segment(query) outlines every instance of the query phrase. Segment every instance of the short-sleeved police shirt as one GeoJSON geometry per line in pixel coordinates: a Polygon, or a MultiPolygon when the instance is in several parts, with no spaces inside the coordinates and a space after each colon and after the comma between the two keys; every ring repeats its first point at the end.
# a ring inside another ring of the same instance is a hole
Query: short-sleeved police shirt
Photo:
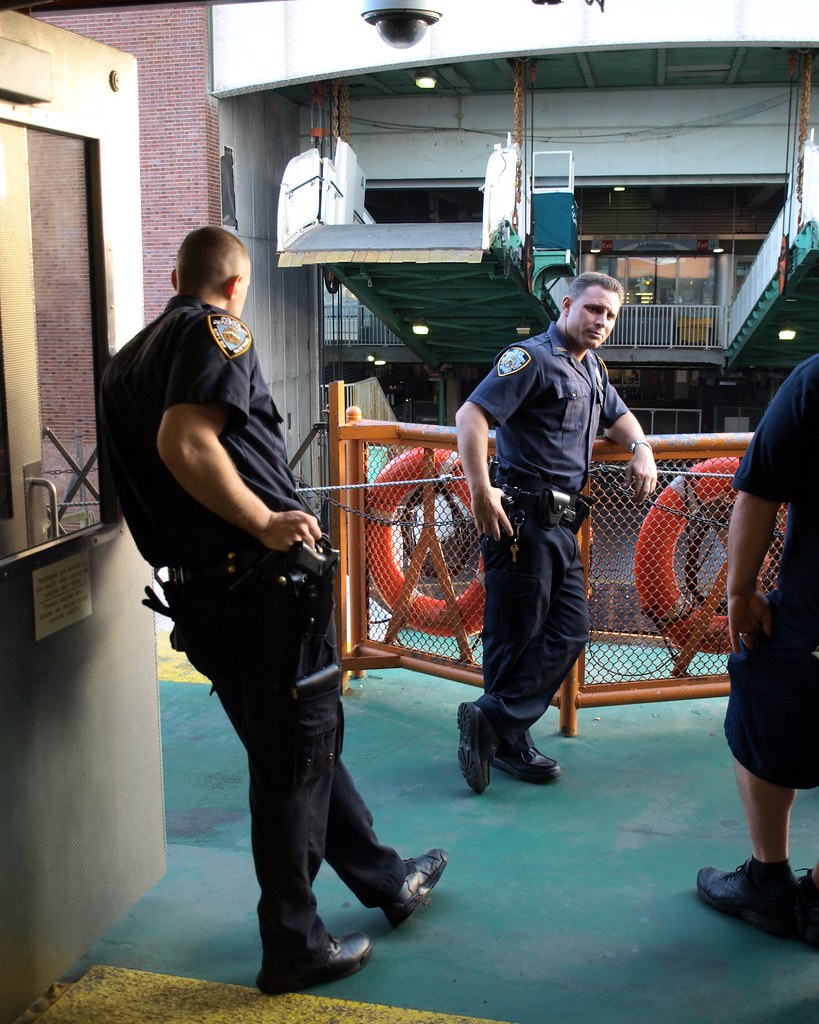
{"type": "Polygon", "coordinates": [[[733,481],[736,488],[766,500],[788,504],[788,519],[779,577],[781,618],[786,628],[797,626],[803,633],[815,635],[819,621],[819,532],[816,528],[817,512],[819,508],[819,446],[815,443],[819,433],[819,354],[806,360],[794,369],[780,388],[763,416],[733,481]]]}
{"type": "Polygon", "coordinates": [[[496,452],[502,473],[509,477],[536,477],[572,492],[579,492],[585,483],[591,459],[593,444],[600,422],[607,428],[629,410],[609,380],[604,365],[594,352],[588,351],[583,361],[577,360],[568,349],[558,327],[553,323],[546,333],[503,350],[492,370],[469,396],[469,401],[478,405],[497,423],[496,452]]]}
{"type": "Polygon", "coordinates": [[[125,517],[142,555],[154,566],[195,564],[205,562],[235,546],[255,543],[249,535],[207,510],[180,487],[159,458],[156,441],[164,410],[176,404],[221,405],[229,410],[228,421],[221,440],[243,480],[273,511],[302,508],[295,491],[295,480],[288,467],[279,414],[267,390],[248,328],[228,313],[191,296],[175,296],[164,312],[114,356],[103,374],[100,407],[104,436],[125,517]]]}

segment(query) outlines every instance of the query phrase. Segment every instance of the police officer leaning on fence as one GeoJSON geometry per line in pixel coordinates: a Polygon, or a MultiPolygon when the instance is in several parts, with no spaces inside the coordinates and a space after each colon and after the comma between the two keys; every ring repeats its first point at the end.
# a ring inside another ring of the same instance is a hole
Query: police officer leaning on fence
{"type": "Polygon", "coordinates": [[[559,777],[559,764],[536,749],[529,729],[543,715],[588,638],[588,607],[576,533],[589,510],[580,493],[587,480],[595,435],[601,421],[607,436],[633,453],[623,482],[641,502],[656,488],[657,474],[653,454],[639,424],[609,381],[606,368],[596,352],[612,331],[624,296],[621,284],[604,274],[586,273],[573,280],[558,321],[544,334],[503,350],[492,369],[459,410],[456,418],[459,454],[469,486],[474,517],[481,536],[486,586],[483,643],[484,694],[476,701],[458,706],[459,763],[466,782],[478,794],[489,786],[490,765],[524,781],[540,783],[559,777]],[[496,424],[497,467],[488,465],[488,432],[496,424]]]}
{"type": "Polygon", "coordinates": [[[173,634],[193,665],[208,677],[247,752],[250,774],[251,841],[261,896],[258,907],[263,954],[257,985],[268,994],[296,990],[350,975],[365,965],[372,949],[368,937],[358,932],[332,937],[318,915],[312,884],[324,858],[365,906],[381,909],[394,927],[415,912],[445,868],[448,855],[438,848],[408,861],[377,840],[369,813],[341,759],[341,702],[332,617],[332,575],[327,569],[330,558],[316,518],[302,507],[287,461],[278,412],[264,382],[249,330],[240,319],[250,279],[250,261],[244,245],[227,230],[207,227],[193,231],[182,242],[172,280],[177,293],[160,316],[114,356],[103,376],[100,405],[103,432],[123,510],[139,550],[153,567],[169,566],[170,580],[164,589],[175,625],[173,634]]]}

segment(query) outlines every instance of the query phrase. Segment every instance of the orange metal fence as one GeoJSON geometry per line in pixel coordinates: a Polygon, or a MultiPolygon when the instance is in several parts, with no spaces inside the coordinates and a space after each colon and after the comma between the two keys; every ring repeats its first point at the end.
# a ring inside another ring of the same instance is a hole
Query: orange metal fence
{"type": "MultiPolygon", "coordinates": [[[[621,485],[628,454],[605,440],[596,441],[589,491],[596,503],[579,537],[588,580],[591,639],[556,699],[563,733],[576,734],[578,708],[727,694],[727,623],[725,605],[725,535],[734,497],[730,481],[749,440],[748,433],[652,437],[661,482],[651,501],[639,506],[621,485]]],[[[484,595],[479,546],[452,428],[357,420],[343,410],[343,385],[330,385],[331,525],[342,552],[337,598],[343,669],[356,675],[377,667],[405,667],[481,686],[481,629],[484,595]]],[[[762,584],[773,585],[782,541],[776,539],[764,567],[762,584]]]]}

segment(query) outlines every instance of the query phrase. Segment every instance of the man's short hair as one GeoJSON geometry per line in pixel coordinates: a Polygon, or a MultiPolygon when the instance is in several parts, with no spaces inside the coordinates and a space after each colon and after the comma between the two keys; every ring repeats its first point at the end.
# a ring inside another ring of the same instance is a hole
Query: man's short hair
{"type": "Polygon", "coordinates": [[[595,272],[585,272],[573,279],[570,284],[568,294],[573,301],[591,287],[600,287],[617,295],[622,305],[625,300],[625,292],[622,284],[616,279],[606,274],[595,272]]]}
{"type": "Polygon", "coordinates": [[[191,231],[184,239],[179,249],[176,262],[177,286],[181,293],[197,295],[218,290],[230,278],[247,271],[249,258],[246,247],[235,235],[221,227],[205,226],[191,231]]]}

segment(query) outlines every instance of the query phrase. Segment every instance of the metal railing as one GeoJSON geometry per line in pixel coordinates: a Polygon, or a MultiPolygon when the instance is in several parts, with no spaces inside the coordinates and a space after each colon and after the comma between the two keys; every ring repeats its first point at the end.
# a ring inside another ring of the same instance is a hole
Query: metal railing
{"type": "MultiPolygon", "coordinates": [[[[591,639],[557,696],[562,731],[575,734],[579,708],[724,695],[728,694],[725,537],[734,494],[730,483],[751,434],[652,435],[661,481],[653,500],[638,506],[620,484],[628,455],[610,442],[597,440],[589,489],[595,500],[593,515],[584,525],[578,538],[588,583],[591,639]]],[[[356,676],[372,668],[403,667],[481,687],[483,587],[480,551],[453,428],[373,421],[345,422],[342,385],[330,385],[331,522],[342,557],[337,593],[342,669],[356,676]]],[[[765,565],[763,586],[773,585],[782,533],[780,529],[765,565]]]]}
{"type": "Polygon", "coordinates": [[[792,246],[800,229],[808,221],[819,217],[819,148],[810,140],[803,149],[803,183],[801,208],[795,190],[779,215],[760,249],[731,307],[731,334],[727,341],[731,343],[743,327],[760,298],[778,274],[783,237],[787,235],[787,246],[792,246]]]}
{"type": "Polygon", "coordinates": [[[682,408],[645,407],[630,405],[629,409],[638,419],[644,432],[648,434],[673,434],[700,433],[702,422],[702,409],[682,408]]]}
{"type": "Polygon", "coordinates": [[[358,303],[344,302],[340,311],[331,304],[324,303],[324,342],[326,346],[342,344],[346,346],[379,347],[401,346],[405,344],[380,320],[366,307],[358,303]]]}
{"type": "Polygon", "coordinates": [[[737,294],[731,310],[732,335],[728,342],[740,331],[760,298],[777,273],[784,228],[788,217],[793,218],[797,212],[795,200],[791,203],[790,212],[787,207],[781,211],[749,270],[742,285],[737,294]]]}
{"type": "MultiPolygon", "coordinates": [[[[622,307],[616,326],[607,344],[611,346],[665,348],[687,348],[708,349],[723,348],[727,341],[729,307],[704,304],[692,305],[627,305],[622,307]]],[[[346,302],[340,312],[327,304],[324,310],[324,337],[326,346],[338,345],[379,348],[404,345],[402,341],[365,307],[346,302]]],[[[557,304],[567,289],[555,286],[551,292],[557,304]]]]}
{"type": "Polygon", "coordinates": [[[684,305],[669,304],[665,305],[626,305],[622,307],[613,331],[607,342],[607,346],[667,348],[695,348],[699,349],[724,348],[727,341],[729,307],[706,304],[684,305]]]}

